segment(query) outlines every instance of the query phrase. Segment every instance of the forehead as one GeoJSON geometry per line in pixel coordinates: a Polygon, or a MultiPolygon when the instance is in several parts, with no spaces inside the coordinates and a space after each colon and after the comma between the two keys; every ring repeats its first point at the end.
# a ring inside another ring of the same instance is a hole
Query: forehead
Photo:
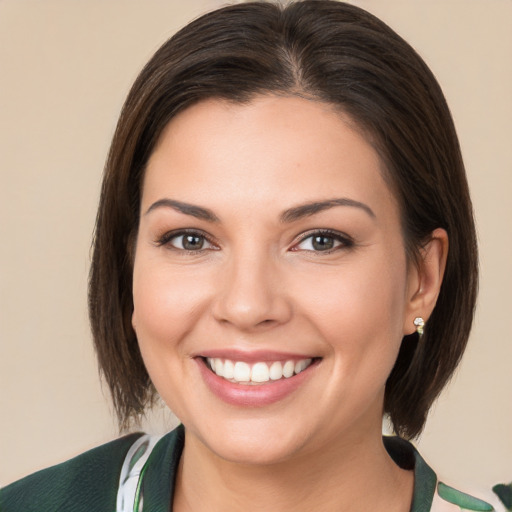
{"type": "Polygon", "coordinates": [[[158,144],[148,163],[144,182],[143,205],[166,194],[180,200],[212,203],[216,199],[238,203],[240,207],[288,205],[310,199],[328,199],[336,195],[356,200],[388,206],[395,201],[383,177],[381,160],[369,141],[350,118],[326,103],[295,97],[261,96],[243,104],[214,99],[203,101],[183,111],[170,122],[162,134],[158,144]]]}

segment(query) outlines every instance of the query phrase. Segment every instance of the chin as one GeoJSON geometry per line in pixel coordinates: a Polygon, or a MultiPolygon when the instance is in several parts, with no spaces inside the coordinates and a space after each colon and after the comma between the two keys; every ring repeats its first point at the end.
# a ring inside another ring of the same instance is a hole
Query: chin
{"type": "Polygon", "coordinates": [[[229,439],[227,443],[220,443],[216,440],[215,446],[208,446],[218,457],[229,462],[244,465],[266,466],[281,463],[291,458],[298,451],[296,446],[291,446],[283,444],[276,439],[270,441],[262,437],[249,439],[241,437],[240,439],[229,439]]]}
{"type": "Polygon", "coordinates": [[[218,425],[213,428],[209,428],[204,431],[195,432],[186,426],[187,432],[199,440],[203,446],[218,457],[229,462],[247,465],[268,465],[275,464],[285,461],[300,452],[307,440],[305,436],[293,431],[288,425],[278,425],[267,419],[259,418],[255,420],[230,420],[228,425],[218,425]]]}

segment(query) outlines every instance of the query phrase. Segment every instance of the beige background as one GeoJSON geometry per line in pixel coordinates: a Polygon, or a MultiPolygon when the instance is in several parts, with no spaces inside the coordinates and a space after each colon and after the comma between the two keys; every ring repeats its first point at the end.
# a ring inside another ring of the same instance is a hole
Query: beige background
{"type": "MultiPolygon", "coordinates": [[[[63,460],[118,435],[109,406],[101,391],[90,341],[86,310],[86,284],[90,243],[103,163],[122,102],[137,72],[159,45],[179,27],[205,10],[221,4],[217,1],[95,0],[0,0],[0,215],[1,221],[0,294],[0,483],[4,484],[29,472],[63,460]]],[[[475,205],[481,248],[481,290],[476,323],[469,349],[458,374],[433,411],[418,446],[433,466],[453,483],[474,486],[512,480],[512,272],[512,141],[512,0],[363,0],[355,2],[383,18],[419,50],[437,75],[445,91],[459,131],[475,205]]],[[[161,429],[163,411],[158,411],[150,429],[161,429]]]]}

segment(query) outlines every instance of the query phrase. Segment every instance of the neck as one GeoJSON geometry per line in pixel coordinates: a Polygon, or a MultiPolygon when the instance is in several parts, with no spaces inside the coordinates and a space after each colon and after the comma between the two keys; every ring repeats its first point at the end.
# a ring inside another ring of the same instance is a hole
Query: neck
{"type": "Polygon", "coordinates": [[[229,510],[235,512],[267,511],[272,512],[293,510],[298,512],[315,510],[330,511],[349,510],[353,512],[367,511],[408,512],[412,503],[413,474],[398,467],[387,454],[379,432],[369,438],[362,434],[344,436],[313,455],[299,454],[288,460],[272,464],[251,465],[227,461],[214,454],[194,435],[187,433],[176,484],[176,491],[173,509],[178,512],[209,510],[213,512],[229,510]]]}

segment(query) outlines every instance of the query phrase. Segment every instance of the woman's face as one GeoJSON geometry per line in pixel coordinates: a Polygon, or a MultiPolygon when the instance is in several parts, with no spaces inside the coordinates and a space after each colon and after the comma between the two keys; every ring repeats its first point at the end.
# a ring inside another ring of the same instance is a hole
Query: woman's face
{"type": "Polygon", "coordinates": [[[242,105],[216,100],[204,101],[182,112],[167,127],[149,162],[143,185],[140,222],[134,266],[134,304],[133,323],[148,372],[160,395],[201,445],[228,460],[262,463],[285,460],[349,440],[362,441],[380,431],[385,383],[395,361],[403,335],[414,330],[410,301],[417,283],[414,266],[407,266],[397,203],[382,177],[381,161],[364,137],[326,104],[298,98],[264,96],[242,105]]]}

